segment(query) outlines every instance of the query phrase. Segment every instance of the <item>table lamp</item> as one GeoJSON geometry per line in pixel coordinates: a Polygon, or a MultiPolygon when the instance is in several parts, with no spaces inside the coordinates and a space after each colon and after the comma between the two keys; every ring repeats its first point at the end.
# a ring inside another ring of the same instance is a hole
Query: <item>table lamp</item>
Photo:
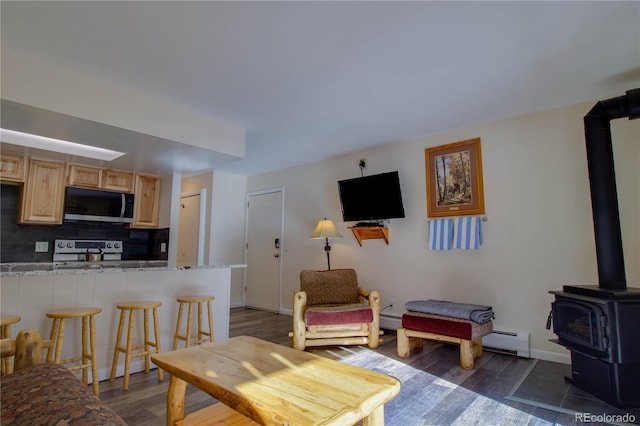
{"type": "Polygon", "coordinates": [[[331,248],[328,239],[331,238],[342,238],[342,236],[337,230],[334,225],[332,221],[325,218],[319,221],[317,226],[314,232],[310,237],[312,239],[325,239],[325,250],[327,257],[328,270],[331,270],[330,265],[330,252],[331,248]]]}

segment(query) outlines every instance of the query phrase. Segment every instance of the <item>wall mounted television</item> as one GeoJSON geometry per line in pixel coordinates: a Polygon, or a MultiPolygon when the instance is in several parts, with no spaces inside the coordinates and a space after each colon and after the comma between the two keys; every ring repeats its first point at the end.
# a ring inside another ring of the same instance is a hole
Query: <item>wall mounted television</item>
{"type": "Polygon", "coordinates": [[[397,218],[404,218],[405,214],[403,205],[398,171],[337,181],[344,222],[357,221],[359,225],[380,225],[383,220],[397,218]]]}

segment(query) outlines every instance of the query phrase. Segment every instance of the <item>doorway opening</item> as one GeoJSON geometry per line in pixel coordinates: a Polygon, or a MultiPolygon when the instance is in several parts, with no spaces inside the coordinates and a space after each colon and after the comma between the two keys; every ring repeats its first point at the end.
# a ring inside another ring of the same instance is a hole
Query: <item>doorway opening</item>
{"type": "Polygon", "coordinates": [[[178,247],[177,266],[204,266],[205,222],[207,190],[203,187],[198,191],[181,193],[180,200],[180,208],[178,238],[178,247]]]}
{"type": "Polygon", "coordinates": [[[245,232],[245,245],[244,262],[247,266],[244,276],[244,306],[274,312],[280,312],[281,308],[282,265],[284,217],[284,187],[247,193],[245,232]]]}

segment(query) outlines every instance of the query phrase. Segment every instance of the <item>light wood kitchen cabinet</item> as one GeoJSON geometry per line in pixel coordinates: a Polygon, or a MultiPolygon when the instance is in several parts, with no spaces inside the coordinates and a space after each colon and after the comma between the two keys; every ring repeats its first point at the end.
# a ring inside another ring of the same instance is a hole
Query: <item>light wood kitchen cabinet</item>
{"type": "Polygon", "coordinates": [[[65,178],[66,164],[60,163],[31,159],[29,163],[29,169],[27,178],[23,190],[21,208],[19,219],[19,223],[44,224],[49,224],[54,225],[62,223],[63,215],[65,178]]]}
{"type": "Polygon", "coordinates": [[[126,193],[133,193],[134,189],[134,173],[130,172],[118,171],[78,165],[70,165],[69,169],[68,186],[102,189],[109,191],[114,191],[126,193]]]}
{"type": "Polygon", "coordinates": [[[0,158],[0,180],[4,181],[13,182],[24,182],[25,174],[25,158],[23,157],[6,155],[2,155],[0,158]]]}
{"type": "Polygon", "coordinates": [[[77,165],[69,165],[68,186],[73,186],[89,188],[100,188],[102,180],[102,169],[77,165]]]}
{"type": "Polygon", "coordinates": [[[153,228],[158,227],[159,205],[160,185],[160,181],[158,177],[141,175],[135,175],[134,206],[134,218],[131,227],[140,227],[153,228]]]}
{"type": "Polygon", "coordinates": [[[119,192],[132,193],[134,190],[134,174],[130,172],[117,171],[111,170],[103,170],[102,179],[102,188],[106,190],[119,191],[119,192]]]}

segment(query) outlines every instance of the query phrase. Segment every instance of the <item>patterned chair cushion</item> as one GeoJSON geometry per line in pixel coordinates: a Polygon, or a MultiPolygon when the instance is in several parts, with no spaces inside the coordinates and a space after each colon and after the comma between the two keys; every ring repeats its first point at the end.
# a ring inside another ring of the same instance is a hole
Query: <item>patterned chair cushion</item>
{"type": "Polygon", "coordinates": [[[31,426],[36,425],[53,425],[58,426],[79,425],[105,426],[126,425],[123,419],[96,397],[65,367],[57,364],[45,363],[31,366],[2,377],[0,400],[1,411],[0,415],[2,426],[17,425],[31,426]]]}
{"type": "Polygon", "coordinates": [[[322,271],[306,270],[302,271],[300,275],[300,289],[306,292],[307,298],[307,306],[320,305],[351,304],[360,303],[358,291],[358,284],[356,272],[352,269],[339,269],[322,271]]]}

